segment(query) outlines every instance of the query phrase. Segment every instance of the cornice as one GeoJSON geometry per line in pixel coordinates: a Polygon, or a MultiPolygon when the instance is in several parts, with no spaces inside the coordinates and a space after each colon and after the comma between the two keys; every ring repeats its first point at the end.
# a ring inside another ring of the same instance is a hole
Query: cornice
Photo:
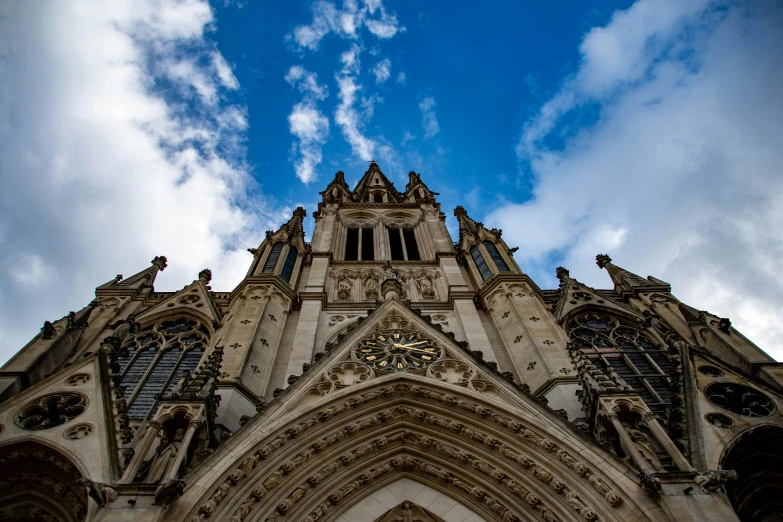
{"type": "Polygon", "coordinates": [[[478,298],[483,301],[484,298],[495,290],[503,283],[520,282],[527,284],[543,302],[545,298],[544,293],[528,275],[524,274],[500,273],[502,274],[495,274],[487,280],[478,292],[478,298]]]}

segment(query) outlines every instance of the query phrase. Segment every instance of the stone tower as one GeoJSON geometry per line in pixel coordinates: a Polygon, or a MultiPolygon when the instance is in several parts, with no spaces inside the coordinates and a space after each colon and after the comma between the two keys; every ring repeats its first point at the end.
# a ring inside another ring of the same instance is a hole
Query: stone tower
{"type": "Polygon", "coordinates": [[[678,301],[666,282],[620,269],[606,254],[596,258],[615,286],[610,289],[592,289],[558,268],[559,289],[540,289],[517,264],[499,229],[487,229],[457,206],[458,241],[451,239],[435,192],[413,171],[402,191],[373,163],[353,189],[339,171],[321,194],[311,243],[306,243],[302,208],[254,249],[245,278],[230,292],[213,291],[209,269],[178,292],[155,292],[154,283],[168,263],[161,255],[134,277],[114,279],[96,288],[94,302],[44,326],[0,371],[0,520],[83,521],[454,521],[775,521],[783,516],[777,493],[782,487],[783,368],[723,319],[678,301]]]}

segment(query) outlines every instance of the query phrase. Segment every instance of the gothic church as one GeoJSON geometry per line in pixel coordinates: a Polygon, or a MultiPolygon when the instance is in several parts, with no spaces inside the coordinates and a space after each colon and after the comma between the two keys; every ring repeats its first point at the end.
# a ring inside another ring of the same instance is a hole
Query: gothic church
{"type": "Polygon", "coordinates": [[[168,263],[162,255],[133,277],[118,276],[95,289],[95,300],[82,309],[50,322],[0,370],[0,521],[369,522],[782,521],[783,510],[783,367],[731,326],[730,321],[679,302],[665,281],[628,272],[603,254],[595,258],[613,284],[611,289],[592,289],[558,268],[559,288],[543,290],[522,271],[498,229],[487,229],[458,206],[459,239],[451,238],[435,194],[414,171],[402,192],[373,163],[353,190],[339,171],[321,194],[311,243],[305,243],[302,208],[250,252],[248,274],[235,289],[212,290],[208,269],[178,292],[155,292],[154,283],[168,263]]]}

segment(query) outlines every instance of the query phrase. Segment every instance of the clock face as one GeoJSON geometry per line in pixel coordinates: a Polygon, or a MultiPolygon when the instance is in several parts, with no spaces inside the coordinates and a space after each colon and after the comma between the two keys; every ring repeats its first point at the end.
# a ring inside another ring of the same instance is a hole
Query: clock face
{"type": "Polygon", "coordinates": [[[401,372],[423,370],[430,364],[440,358],[443,351],[429,339],[423,339],[412,333],[393,330],[381,333],[377,333],[359,342],[354,352],[357,359],[369,365],[376,370],[401,372]]]}

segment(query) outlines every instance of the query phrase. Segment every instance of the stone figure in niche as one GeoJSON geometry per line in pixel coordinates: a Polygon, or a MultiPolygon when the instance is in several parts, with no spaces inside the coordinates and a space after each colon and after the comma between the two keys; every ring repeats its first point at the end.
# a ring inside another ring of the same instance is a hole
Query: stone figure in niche
{"type": "Polygon", "coordinates": [[[628,423],[623,423],[623,426],[631,439],[636,448],[642,456],[655,471],[665,471],[663,466],[651,446],[650,441],[646,434],[639,430],[631,427],[628,423]]]}
{"type": "Polygon", "coordinates": [[[420,275],[417,279],[417,281],[422,297],[426,299],[434,299],[435,296],[431,279],[425,275],[420,275]]]}
{"type": "Polygon", "coordinates": [[[185,435],[185,430],[181,428],[176,431],[173,441],[169,442],[166,435],[164,434],[155,456],[152,461],[146,481],[148,483],[160,483],[164,480],[172,465],[178,453],[185,435]]]}
{"type": "Polygon", "coordinates": [[[351,283],[349,279],[345,278],[341,278],[338,282],[338,298],[342,300],[348,299],[350,297],[351,287],[351,283]]]}
{"type": "Polygon", "coordinates": [[[368,278],[365,282],[365,295],[367,300],[375,300],[379,298],[378,289],[378,285],[379,287],[378,281],[374,278],[368,278]]]}

